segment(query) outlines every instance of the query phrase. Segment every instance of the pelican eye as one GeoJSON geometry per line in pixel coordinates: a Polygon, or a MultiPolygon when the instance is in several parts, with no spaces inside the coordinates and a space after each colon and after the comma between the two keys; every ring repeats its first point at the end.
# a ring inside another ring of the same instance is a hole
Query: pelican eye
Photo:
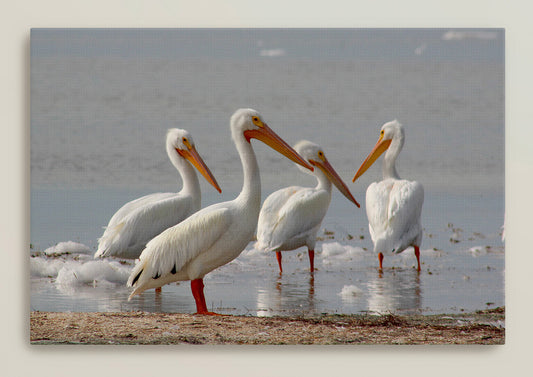
{"type": "Polygon", "coordinates": [[[381,136],[385,135],[384,134],[384,130],[381,130],[380,135],[381,136]]]}
{"type": "Polygon", "coordinates": [[[252,116],[252,120],[253,124],[259,127],[263,127],[263,123],[262,122],[258,116],[252,116]]]}
{"type": "Polygon", "coordinates": [[[183,137],[182,140],[183,144],[189,149],[191,149],[191,145],[188,139],[186,138],[188,137],[183,137]]]}
{"type": "Polygon", "coordinates": [[[323,151],[320,150],[318,153],[319,158],[324,161],[325,160],[325,156],[323,152],[323,151]]]}

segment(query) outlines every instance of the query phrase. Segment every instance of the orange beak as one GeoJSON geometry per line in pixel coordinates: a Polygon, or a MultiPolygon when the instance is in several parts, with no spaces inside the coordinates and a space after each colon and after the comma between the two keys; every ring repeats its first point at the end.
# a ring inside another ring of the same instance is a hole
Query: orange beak
{"type": "Polygon", "coordinates": [[[388,139],[389,140],[383,140],[381,136],[377,142],[373,149],[368,156],[364,161],[356,173],[352,181],[353,182],[363,174],[380,156],[384,152],[388,149],[390,145],[392,140],[388,139]]]}
{"type": "Polygon", "coordinates": [[[360,207],[360,205],[354,198],[346,185],[339,176],[334,169],[330,164],[326,158],[324,161],[320,161],[310,160],[310,163],[314,166],[316,166],[321,169],[328,178],[346,198],[352,202],[358,207],[360,207]]]}
{"type": "Polygon", "coordinates": [[[204,177],[220,194],[221,190],[215,178],[201,157],[196,150],[195,146],[191,146],[188,150],[183,150],[175,148],[179,154],[190,162],[204,177]]]}
{"type": "Polygon", "coordinates": [[[250,142],[250,139],[254,138],[263,142],[289,159],[294,162],[312,171],[314,170],[312,166],[308,163],[289,145],[282,139],[272,130],[268,127],[266,123],[262,123],[262,127],[252,130],[248,130],[244,131],[244,135],[247,141],[250,142]]]}

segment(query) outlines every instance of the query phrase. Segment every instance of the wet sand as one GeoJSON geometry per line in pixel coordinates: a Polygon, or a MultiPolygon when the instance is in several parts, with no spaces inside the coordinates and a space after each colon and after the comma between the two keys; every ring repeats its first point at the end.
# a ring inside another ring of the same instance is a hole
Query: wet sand
{"type": "Polygon", "coordinates": [[[341,344],[488,344],[497,345],[505,343],[505,309],[502,307],[470,313],[443,315],[398,315],[388,314],[379,316],[371,315],[324,315],[313,317],[298,317],[207,316],[184,314],[135,312],[101,313],[30,312],[30,343],[36,345],[65,344],[123,344],[128,345],[169,344],[218,345],[222,344],[239,345],[246,344],[269,345],[300,345],[311,344],[318,345],[341,344]]]}

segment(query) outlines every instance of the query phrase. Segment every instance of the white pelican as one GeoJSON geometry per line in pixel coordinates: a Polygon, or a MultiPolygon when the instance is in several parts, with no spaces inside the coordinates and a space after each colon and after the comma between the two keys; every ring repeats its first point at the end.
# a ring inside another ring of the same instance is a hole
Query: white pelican
{"type": "Polygon", "coordinates": [[[128,280],[128,285],[135,288],[129,297],[129,299],[147,289],[159,287],[165,284],[178,281],[191,280],[191,290],[196,302],[197,314],[215,314],[207,310],[203,289],[203,277],[209,272],[235,259],[251,240],[256,229],[261,202],[261,187],[259,169],[250,139],[257,138],[295,162],[312,169],[293,149],[270,129],[257,111],[250,109],[239,109],[232,115],[230,123],[232,137],[238,151],[244,171],[244,182],[242,190],[238,197],[232,201],[215,204],[197,212],[179,224],[168,229],[150,241],[142,253],[128,280]]]}
{"type": "Polygon", "coordinates": [[[419,182],[400,179],[395,166],[395,162],[404,144],[404,131],[402,125],[395,120],[382,125],[378,141],[353,178],[353,182],[365,172],[378,158],[383,152],[387,151],[384,157],[383,168],[383,181],[371,183],[366,192],[366,210],[369,223],[369,230],[374,246],[374,252],[378,253],[380,272],[382,268],[382,262],[385,253],[399,253],[409,247],[413,246],[418,265],[418,271],[420,271],[420,253],[419,249],[422,237],[422,228],[420,219],[424,196],[423,186],[419,182]]]}
{"type": "Polygon", "coordinates": [[[131,259],[138,258],[148,241],[159,234],[164,230],[182,221],[200,208],[201,204],[201,194],[199,182],[193,166],[220,192],[222,192],[216,180],[196,150],[194,142],[189,132],[185,130],[176,128],[168,130],[166,138],[166,148],[169,158],[180,174],[183,182],[183,189],[177,193],[156,193],[144,196],[129,202],[122,206],[112,217],[102,236],[99,240],[99,245],[94,257],[102,257],[113,256],[131,259]]]}
{"type": "MultiPolygon", "coordinates": [[[[293,250],[302,246],[307,246],[310,264],[310,271],[314,271],[314,251],[317,232],[328,209],[331,198],[332,182],[346,198],[359,207],[359,203],[355,200],[347,187],[328,161],[321,147],[309,141],[304,140],[297,143],[294,148],[303,158],[313,166],[319,168],[310,173],[315,176],[318,182],[317,186],[313,188],[292,186],[277,191],[268,196],[263,205],[260,213],[258,223],[256,248],[268,251],[275,251],[280,271],[282,273],[281,251],[293,250]]],[[[309,170],[298,167],[307,174],[309,170]]]]}

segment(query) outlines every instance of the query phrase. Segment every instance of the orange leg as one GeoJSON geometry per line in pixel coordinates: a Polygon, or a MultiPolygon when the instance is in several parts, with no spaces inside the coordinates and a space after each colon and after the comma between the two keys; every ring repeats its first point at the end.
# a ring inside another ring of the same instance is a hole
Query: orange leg
{"type": "Polygon", "coordinates": [[[157,293],[161,293],[162,291],[162,287],[158,287],[156,288],[155,289],[156,294],[157,293]]]}
{"type": "Polygon", "coordinates": [[[314,270],[314,250],[310,249],[308,249],[308,253],[310,264],[310,271],[313,272],[314,270]]]}
{"type": "Polygon", "coordinates": [[[382,268],[382,264],[384,257],[382,253],[381,252],[378,254],[379,264],[379,269],[381,272],[382,268]]]}
{"type": "Polygon", "coordinates": [[[278,262],[280,273],[282,272],[282,256],[280,251],[276,251],[276,257],[278,262]]]}
{"type": "Polygon", "coordinates": [[[194,314],[211,315],[220,315],[213,312],[208,312],[203,291],[204,286],[203,279],[199,279],[191,280],[191,287],[192,293],[196,303],[197,308],[197,312],[194,314]]]}
{"type": "Polygon", "coordinates": [[[418,266],[417,271],[419,272],[421,271],[420,258],[420,251],[418,246],[414,245],[413,248],[414,246],[415,255],[417,259],[417,262],[418,266]]]}

